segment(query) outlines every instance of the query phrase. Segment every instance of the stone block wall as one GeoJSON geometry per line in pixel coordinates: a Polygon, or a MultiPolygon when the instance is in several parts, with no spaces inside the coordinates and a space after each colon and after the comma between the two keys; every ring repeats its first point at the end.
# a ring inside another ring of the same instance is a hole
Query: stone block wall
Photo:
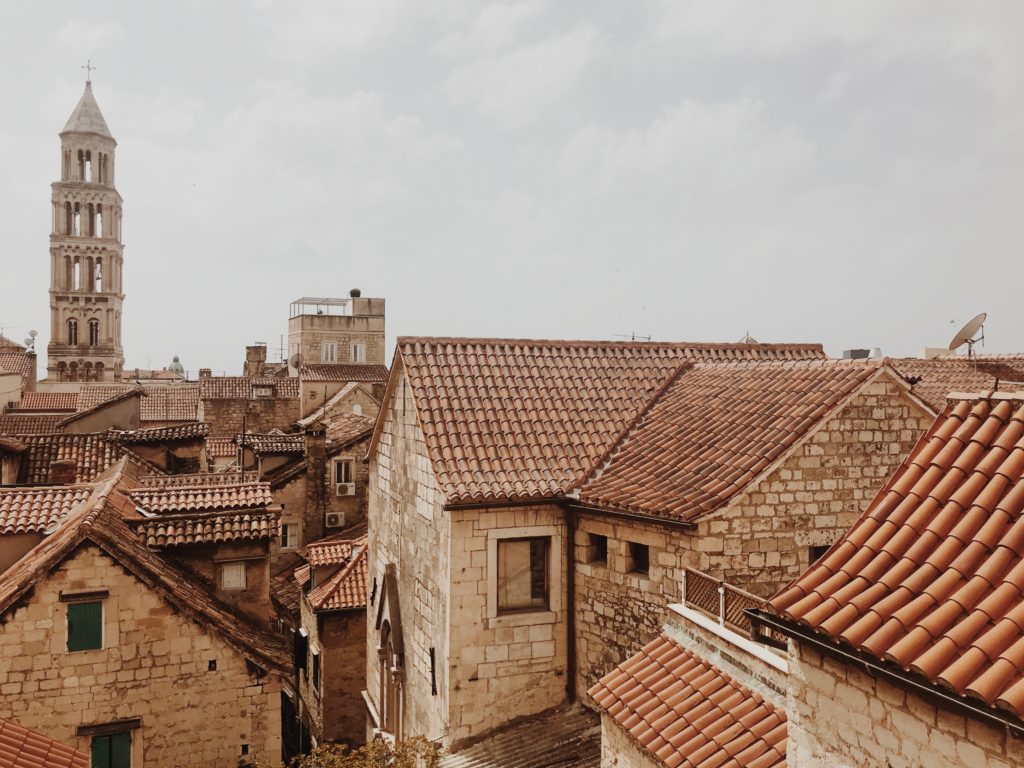
{"type": "Polygon", "coordinates": [[[293,424],[300,418],[300,400],[296,398],[267,397],[248,399],[205,399],[200,401],[200,420],[210,423],[210,436],[233,436],[241,433],[244,419],[246,432],[265,432],[275,428],[291,433],[293,424]]]}
{"type": "Polygon", "coordinates": [[[323,683],[323,670],[324,652],[317,619],[306,597],[302,595],[299,600],[301,625],[308,632],[306,668],[296,670],[300,698],[303,703],[301,718],[303,726],[311,735],[316,744],[323,743],[323,702],[326,692],[323,683]],[[319,690],[314,687],[312,660],[314,654],[319,655],[321,664],[321,684],[319,690]]]}
{"type": "Polygon", "coordinates": [[[366,729],[366,707],[361,695],[366,683],[367,643],[366,610],[349,611],[321,614],[319,632],[324,655],[323,662],[324,687],[323,708],[323,734],[325,739],[361,744],[365,741],[366,729]]]}
{"type": "Polygon", "coordinates": [[[473,738],[517,718],[535,714],[563,703],[567,696],[567,572],[565,512],[557,505],[543,505],[451,511],[451,614],[449,666],[450,700],[450,743],[473,738]],[[522,538],[550,536],[549,600],[548,609],[497,615],[497,544],[503,538],[522,538]]]}
{"type": "Polygon", "coordinates": [[[925,766],[932,768],[1007,768],[1024,764],[1024,740],[1016,739],[1005,731],[954,711],[944,709],[902,687],[871,676],[861,668],[852,666],[801,643],[790,641],[790,672],[788,702],[789,729],[787,763],[794,768],[853,768],[866,765],[885,765],[894,768],[925,766]]]}
{"type": "Polygon", "coordinates": [[[389,563],[396,567],[404,648],[404,680],[402,693],[403,735],[423,735],[435,741],[445,738],[449,725],[449,690],[446,660],[449,656],[449,554],[451,550],[448,519],[430,465],[407,380],[403,375],[389,404],[379,441],[370,462],[368,568],[371,598],[367,614],[367,642],[366,689],[378,712],[380,683],[377,654],[380,639],[376,627],[377,610],[383,588],[385,568],[389,563]],[[432,692],[430,649],[435,648],[435,667],[433,672],[437,693],[432,692]]]}
{"type": "Polygon", "coordinates": [[[75,735],[79,726],[141,717],[141,727],[132,733],[133,764],[157,766],[220,766],[236,764],[244,744],[259,761],[275,764],[281,755],[280,679],[272,673],[259,678],[248,669],[246,660],[218,636],[173,609],[95,546],[85,545],[36,586],[33,592],[0,623],[0,715],[89,753],[92,739],[75,735]],[[66,604],[58,599],[62,592],[109,590],[104,603],[104,648],[70,653],[66,651],[66,604]],[[209,661],[216,660],[216,671],[209,671],[209,661]]]}

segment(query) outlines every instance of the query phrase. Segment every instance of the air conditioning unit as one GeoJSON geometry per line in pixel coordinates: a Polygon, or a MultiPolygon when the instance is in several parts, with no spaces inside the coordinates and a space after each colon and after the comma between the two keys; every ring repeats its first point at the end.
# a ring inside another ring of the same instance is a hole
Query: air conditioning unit
{"type": "Polygon", "coordinates": [[[355,495],[355,483],[336,483],[336,496],[348,496],[355,495]]]}
{"type": "Polygon", "coordinates": [[[337,513],[325,513],[325,528],[340,528],[344,526],[344,515],[337,513]]]}

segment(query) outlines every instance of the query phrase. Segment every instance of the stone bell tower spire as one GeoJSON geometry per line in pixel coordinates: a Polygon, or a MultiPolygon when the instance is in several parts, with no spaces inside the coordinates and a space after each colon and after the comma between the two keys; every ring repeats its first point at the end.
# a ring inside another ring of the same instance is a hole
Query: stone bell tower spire
{"type": "Polygon", "coordinates": [[[50,240],[51,271],[50,296],[51,324],[47,366],[50,381],[111,381],[120,379],[124,362],[121,336],[123,247],[121,242],[122,200],[115,187],[115,142],[92,93],[90,61],[84,92],[61,134],[61,177],[52,186],[53,219],[50,240]]]}

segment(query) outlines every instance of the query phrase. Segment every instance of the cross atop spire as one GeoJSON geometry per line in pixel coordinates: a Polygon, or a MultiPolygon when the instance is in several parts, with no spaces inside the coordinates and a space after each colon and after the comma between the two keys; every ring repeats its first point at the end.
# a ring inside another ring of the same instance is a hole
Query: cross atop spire
{"type": "Polygon", "coordinates": [[[91,85],[91,72],[97,68],[91,65],[91,59],[88,59],[87,64],[82,66],[81,68],[87,70],[87,76],[86,83],[91,85]]]}

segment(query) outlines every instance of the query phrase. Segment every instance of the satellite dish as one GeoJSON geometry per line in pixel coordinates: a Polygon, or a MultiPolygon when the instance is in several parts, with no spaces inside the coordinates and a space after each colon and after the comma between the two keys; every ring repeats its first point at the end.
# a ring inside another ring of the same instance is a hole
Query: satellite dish
{"type": "Polygon", "coordinates": [[[297,370],[302,366],[303,360],[303,356],[299,353],[295,353],[289,358],[288,363],[289,368],[297,370]]]}
{"type": "Polygon", "coordinates": [[[30,330],[29,335],[33,340],[38,334],[39,333],[35,330],[30,330]]]}
{"type": "Polygon", "coordinates": [[[949,350],[955,350],[967,343],[968,347],[968,357],[973,356],[973,345],[979,341],[984,341],[984,335],[983,326],[987,317],[987,313],[981,313],[964,325],[960,330],[953,338],[949,345],[949,350]],[[974,338],[979,331],[981,332],[980,337],[974,338]]]}

